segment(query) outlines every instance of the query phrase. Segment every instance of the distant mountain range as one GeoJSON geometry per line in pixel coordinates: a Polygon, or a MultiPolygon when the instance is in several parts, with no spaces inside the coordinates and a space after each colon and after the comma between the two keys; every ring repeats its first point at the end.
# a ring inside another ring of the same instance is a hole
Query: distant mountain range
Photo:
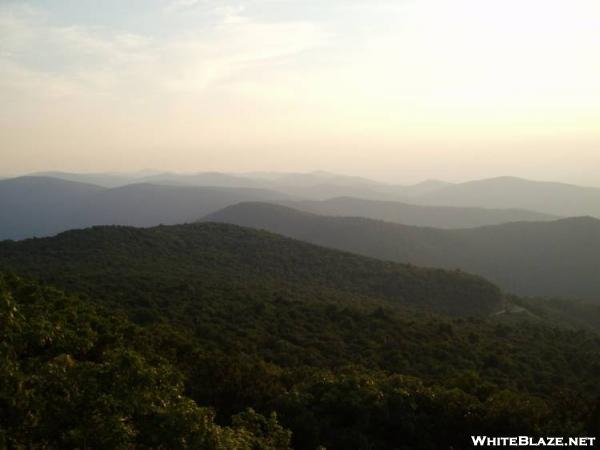
{"type": "Polygon", "coordinates": [[[328,217],[303,212],[279,205],[260,203],[246,203],[228,207],[204,218],[204,221],[223,222],[262,229],[316,244],[382,259],[419,265],[463,270],[481,275],[495,282],[509,292],[526,295],[575,297],[600,301],[600,220],[585,217],[566,219],[550,222],[522,222],[460,230],[446,230],[408,226],[356,217],[328,217]]]}
{"type": "Polygon", "coordinates": [[[600,218],[600,188],[583,187],[561,183],[532,181],[514,177],[500,177],[454,184],[437,180],[431,180],[412,185],[389,184],[362,178],[322,172],[300,173],[258,173],[230,174],[214,172],[190,174],[163,173],[146,171],[132,174],[78,174],[59,172],[49,172],[34,174],[109,187],[116,187],[136,183],[147,183],[164,185],[225,187],[267,189],[310,200],[325,200],[337,197],[351,197],[383,201],[399,201],[404,203],[437,206],[472,207],[495,209],[516,209],[533,211],[560,217],[591,215],[600,218]]]}
{"type": "Polygon", "coordinates": [[[172,186],[145,184],[136,184],[115,188],[106,188],[95,185],[44,177],[22,177],[14,179],[0,181],[0,239],[19,239],[52,235],[70,229],[107,224],[145,227],[163,224],[175,224],[195,221],[197,218],[232,204],[245,201],[273,201],[291,198],[285,194],[262,189],[217,187],[172,186]]]}
{"type": "Polygon", "coordinates": [[[400,196],[410,197],[431,192],[451,184],[441,181],[432,180],[412,185],[393,185],[362,178],[319,171],[308,173],[260,173],[232,174],[216,172],[203,172],[192,174],[182,174],[166,172],[144,172],[127,174],[101,173],[82,174],[63,172],[40,172],[29,175],[37,177],[49,177],[78,182],[94,184],[105,187],[118,187],[130,184],[145,183],[176,186],[201,186],[269,189],[295,196],[314,199],[326,199],[337,196],[355,196],[363,198],[394,200],[400,196]]]}
{"type": "Polygon", "coordinates": [[[156,175],[159,172],[149,171],[144,171],[132,173],[76,173],[56,171],[45,171],[43,172],[38,172],[26,175],[26,177],[33,177],[52,178],[81,183],[93,184],[98,186],[110,188],[124,186],[130,184],[142,182],[146,178],[156,175]]]}
{"type": "Polygon", "coordinates": [[[131,174],[76,174],[50,173],[56,176],[31,176],[0,180],[0,239],[17,239],[46,236],[70,229],[99,225],[128,225],[141,227],[189,222],[233,204],[249,201],[279,202],[302,210],[335,216],[361,216],[412,225],[451,228],[471,227],[519,221],[540,221],[557,219],[553,215],[513,209],[501,210],[478,208],[437,207],[411,204],[396,201],[368,200],[364,198],[396,198],[392,191],[402,192],[411,202],[422,202],[425,197],[450,188],[447,183],[432,181],[406,187],[385,186],[365,179],[321,173],[307,174],[281,174],[275,181],[273,176],[260,179],[216,173],[185,175],[147,173],[131,174]],[[350,192],[358,196],[354,198],[333,198],[318,200],[329,195],[350,192]],[[382,194],[384,186],[388,191],[382,194]]]}

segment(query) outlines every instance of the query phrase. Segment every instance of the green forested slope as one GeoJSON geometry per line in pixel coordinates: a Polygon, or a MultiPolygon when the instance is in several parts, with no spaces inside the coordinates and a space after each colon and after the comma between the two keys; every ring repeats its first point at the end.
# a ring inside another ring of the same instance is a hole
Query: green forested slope
{"type": "Polygon", "coordinates": [[[222,224],[192,224],[141,229],[122,227],[98,227],[86,230],[67,232],[53,238],[0,243],[0,268],[13,268],[68,289],[74,287],[99,298],[108,297],[126,302],[135,300],[139,304],[164,301],[161,295],[172,293],[190,298],[210,298],[216,292],[246,293],[249,286],[258,291],[273,293],[279,290],[306,300],[333,297],[353,298],[357,301],[378,300],[421,307],[440,312],[467,315],[487,315],[500,309],[502,298],[500,291],[493,285],[478,277],[458,272],[418,268],[372,259],[319,247],[268,233],[222,224]]]}
{"type": "MultiPolygon", "coordinates": [[[[118,227],[106,227],[66,233],[54,238],[0,244],[1,269],[36,276],[82,297],[78,298],[11,276],[2,277],[2,352],[4,377],[0,377],[0,438],[35,448],[219,448],[225,438],[257,448],[286,448],[289,429],[293,448],[364,449],[465,448],[472,434],[590,435],[599,429],[600,338],[592,333],[529,322],[502,323],[482,317],[445,316],[430,312],[434,299],[460,300],[464,289],[475,287],[474,297],[496,299],[497,291],[481,280],[466,275],[408,268],[324,249],[265,233],[224,225],[206,224],[141,230],[118,227]],[[426,303],[401,301],[395,292],[402,287],[403,295],[431,295],[426,303]],[[381,280],[393,283],[395,290],[382,289],[381,280]],[[207,407],[214,408],[216,417],[212,420],[207,407]],[[431,282],[436,289],[419,287],[431,282]]],[[[460,314],[474,315],[462,305],[460,314]]]]}
{"type": "Polygon", "coordinates": [[[447,319],[389,310],[299,303],[275,299],[244,299],[243,305],[213,304],[212,321],[196,328],[169,323],[149,323],[140,328],[106,309],[19,278],[0,277],[2,335],[0,377],[0,442],[12,448],[168,448],[172,449],[287,448],[289,433],[278,424],[273,414],[276,410],[281,424],[293,431],[293,448],[312,449],[323,444],[332,449],[440,448],[465,446],[471,434],[588,435],[599,431],[598,385],[600,340],[593,335],[535,325],[503,326],[479,320],[447,319]]]}

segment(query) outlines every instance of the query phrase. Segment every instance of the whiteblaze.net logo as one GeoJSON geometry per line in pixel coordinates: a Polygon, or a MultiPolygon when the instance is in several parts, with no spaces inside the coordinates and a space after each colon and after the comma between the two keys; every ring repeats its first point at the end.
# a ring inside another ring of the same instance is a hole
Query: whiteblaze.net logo
{"type": "Polygon", "coordinates": [[[535,438],[527,436],[500,437],[478,436],[471,436],[474,447],[594,447],[596,439],[596,437],[555,437],[535,438]]]}

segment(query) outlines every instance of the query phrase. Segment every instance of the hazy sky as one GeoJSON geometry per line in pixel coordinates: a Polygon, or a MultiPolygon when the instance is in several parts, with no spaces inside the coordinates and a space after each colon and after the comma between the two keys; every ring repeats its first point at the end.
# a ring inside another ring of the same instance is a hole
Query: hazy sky
{"type": "Polygon", "coordinates": [[[180,171],[325,170],[403,182],[429,178],[456,180],[508,175],[600,185],[600,0],[585,0],[55,0],[21,1],[0,0],[0,175],[51,169],[78,171],[131,170],[150,168],[180,171]]]}

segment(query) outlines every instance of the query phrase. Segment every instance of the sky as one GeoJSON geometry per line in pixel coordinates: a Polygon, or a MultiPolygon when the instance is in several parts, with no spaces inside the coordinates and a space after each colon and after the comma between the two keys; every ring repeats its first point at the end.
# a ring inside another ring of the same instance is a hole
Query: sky
{"type": "Polygon", "coordinates": [[[456,181],[506,175],[600,186],[600,2],[596,0],[159,0],[0,0],[0,176],[47,170],[95,172],[152,169],[186,172],[306,171],[324,170],[401,183],[433,178],[456,181]]]}

